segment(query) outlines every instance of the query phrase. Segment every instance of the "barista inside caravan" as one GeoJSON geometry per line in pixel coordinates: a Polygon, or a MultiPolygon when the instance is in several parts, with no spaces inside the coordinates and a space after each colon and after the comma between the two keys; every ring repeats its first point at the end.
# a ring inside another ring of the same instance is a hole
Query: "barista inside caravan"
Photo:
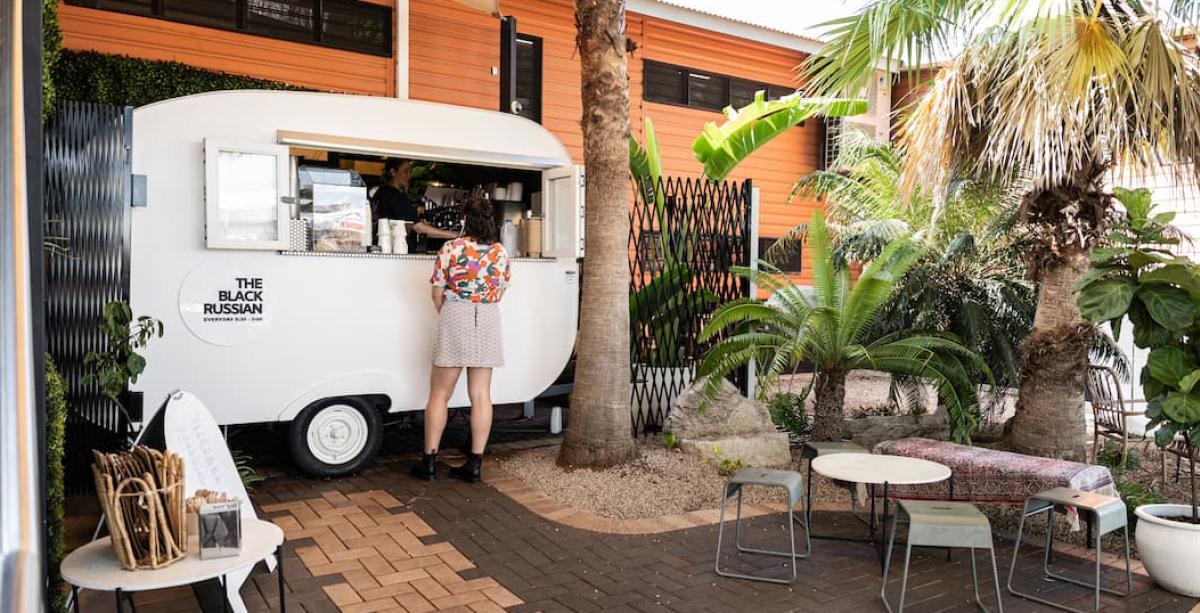
{"type": "Polygon", "coordinates": [[[383,165],[382,182],[371,197],[372,227],[377,227],[380,219],[394,220],[407,222],[407,235],[408,251],[413,254],[416,250],[418,234],[437,239],[449,239],[457,237],[458,233],[438,228],[423,221],[417,208],[412,202],[408,195],[412,178],[413,160],[389,157],[383,165]]]}

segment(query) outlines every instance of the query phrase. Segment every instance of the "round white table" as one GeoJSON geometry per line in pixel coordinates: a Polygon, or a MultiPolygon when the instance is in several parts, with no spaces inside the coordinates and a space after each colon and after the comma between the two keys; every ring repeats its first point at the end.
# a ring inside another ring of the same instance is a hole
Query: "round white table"
{"type": "MultiPolygon", "coordinates": [[[[122,613],[124,600],[128,593],[181,586],[217,578],[225,589],[225,576],[230,573],[249,568],[272,555],[276,556],[281,613],[286,610],[282,555],[283,531],[274,524],[263,520],[242,518],[242,551],[236,556],[200,559],[197,535],[190,535],[187,556],[163,568],[131,571],[122,568],[113,551],[108,537],[93,541],[71,552],[61,563],[60,571],[63,578],[72,588],[75,612],[79,609],[78,589],[113,591],[116,595],[117,613],[122,613]]],[[[224,602],[228,611],[228,600],[224,602]]]]}
{"type": "Polygon", "coordinates": [[[879,530],[879,539],[876,538],[876,486],[882,486],[883,509],[881,526],[885,526],[890,512],[889,485],[913,485],[935,483],[949,480],[949,499],[954,497],[953,471],[947,466],[923,459],[870,453],[840,453],[815,457],[810,464],[811,469],[817,473],[835,480],[869,485],[870,506],[869,535],[867,539],[826,535],[811,534],[813,538],[819,538],[873,543],[879,552],[881,564],[883,564],[883,530],[879,530]]]}

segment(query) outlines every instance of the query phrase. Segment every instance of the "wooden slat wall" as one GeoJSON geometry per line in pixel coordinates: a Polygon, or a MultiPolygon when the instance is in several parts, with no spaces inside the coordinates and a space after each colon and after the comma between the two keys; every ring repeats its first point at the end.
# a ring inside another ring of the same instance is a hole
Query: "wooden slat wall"
{"type": "MultiPolygon", "coordinates": [[[[59,19],[65,49],[88,50],[152,60],[176,61],[201,68],[285,82],[318,90],[379,95],[395,95],[395,59],[266,38],[253,35],[177,23],[151,18],[60,4],[59,19]]],[[[391,5],[393,0],[371,0],[391,5]]]]}
{"type": "MultiPolygon", "coordinates": [[[[641,138],[643,118],[648,113],[656,127],[667,173],[698,177],[701,167],[692,154],[690,145],[706,121],[721,121],[720,113],[646,102],[642,98],[642,60],[653,59],[779,85],[793,84],[801,53],[630,13],[627,19],[628,37],[638,45],[629,63],[631,122],[635,136],[641,138]]],[[[499,28],[494,18],[470,13],[451,0],[424,0],[410,3],[410,94],[412,98],[492,109],[498,108],[499,82],[490,69],[498,66],[499,28]]],[[[576,160],[582,160],[581,107],[579,92],[579,65],[574,46],[573,4],[568,0],[503,0],[502,9],[517,19],[519,32],[543,38],[543,124],[562,140],[576,160]]],[[[778,236],[809,218],[819,203],[809,201],[786,203],[791,186],[800,175],[817,168],[820,129],[811,122],[777,138],[738,168],[732,179],[752,178],[761,191],[760,234],[765,237],[778,236]]]]}

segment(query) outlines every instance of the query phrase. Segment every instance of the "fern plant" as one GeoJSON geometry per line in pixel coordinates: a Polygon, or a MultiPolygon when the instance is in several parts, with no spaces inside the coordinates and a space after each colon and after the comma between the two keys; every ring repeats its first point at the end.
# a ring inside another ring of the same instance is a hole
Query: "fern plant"
{"type": "Polygon", "coordinates": [[[834,256],[831,239],[822,214],[817,211],[808,227],[808,237],[813,259],[813,288],[804,288],[770,264],[762,263],[762,271],[736,268],[735,272],[774,294],[768,301],[750,298],[730,302],[717,309],[701,334],[701,341],[717,340],[699,364],[698,373],[707,378],[705,392],[715,394],[722,379],[749,361],[756,360],[762,388],[773,386],[781,375],[792,371],[802,362],[810,362],[815,370],[813,440],[840,440],[846,375],[853,369],[871,369],[928,380],[936,385],[948,411],[954,439],[965,442],[978,422],[979,405],[975,387],[980,379],[992,380],[988,366],[952,334],[906,330],[871,339],[869,333],[881,308],[891,296],[897,282],[923,254],[923,245],[907,236],[894,239],[853,280],[849,266],[839,265],[834,256]]]}

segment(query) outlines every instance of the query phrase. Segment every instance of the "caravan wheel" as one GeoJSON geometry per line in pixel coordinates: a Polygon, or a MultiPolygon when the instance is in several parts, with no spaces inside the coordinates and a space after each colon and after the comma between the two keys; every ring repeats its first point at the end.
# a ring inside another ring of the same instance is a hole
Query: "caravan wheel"
{"type": "Polygon", "coordinates": [[[316,476],[331,477],[357,472],[373,459],[382,444],[382,424],[378,411],[359,398],[348,397],[322,400],[306,408],[292,423],[289,437],[292,454],[295,462],[303,471],[316,476]]]}

